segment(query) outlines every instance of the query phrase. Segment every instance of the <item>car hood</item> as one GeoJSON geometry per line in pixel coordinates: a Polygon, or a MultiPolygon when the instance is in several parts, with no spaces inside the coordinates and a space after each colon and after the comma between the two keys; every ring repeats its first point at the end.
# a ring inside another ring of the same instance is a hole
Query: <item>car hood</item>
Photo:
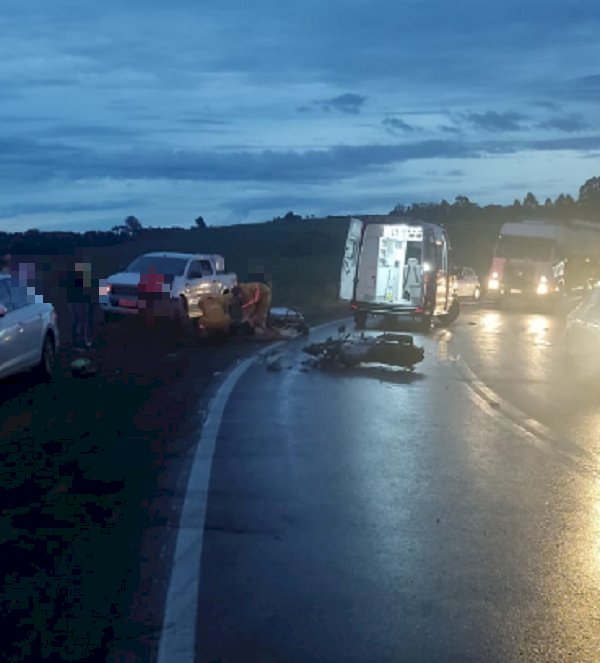
{"type": "Polygon", "coordinates": [[[119,272],[121,273],[114,274],[110,276],[105,281],[110,284],[129,285],[138,285],[141,277],[140,273],[130,272],[119,272]]]}

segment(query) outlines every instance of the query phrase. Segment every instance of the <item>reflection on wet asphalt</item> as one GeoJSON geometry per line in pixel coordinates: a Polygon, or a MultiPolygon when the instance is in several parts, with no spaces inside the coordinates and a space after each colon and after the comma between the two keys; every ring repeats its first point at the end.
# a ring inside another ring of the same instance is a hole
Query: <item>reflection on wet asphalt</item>
{"type": "Polygon", "coordinates": [[[303,370],[301,344],[291,344],[284,353],[281,372],[273,373],[258,363],[242,379],[229,402],[214,457],[204,541],[197,644],[199,660],[462,661],[559,660],[596,661],[600,652],[600,485],[589,462],[599,440],[578,419],[594,424],[593,397],[578,398],[572,388],[564,390],[564,364],[560,364],[561,321],[547,316],[466,307],[457,325],[415,339],[426,348],[426,358],[413,375],[372,366],[339,375],[303,370]],[[575,450],[580,449],[587,462],[581,465],[575,450]],[[557,439],[544,439],[543,432],[550,430],[557,439]],[[567,447],[559,443],[568,431],[567,447]]]}

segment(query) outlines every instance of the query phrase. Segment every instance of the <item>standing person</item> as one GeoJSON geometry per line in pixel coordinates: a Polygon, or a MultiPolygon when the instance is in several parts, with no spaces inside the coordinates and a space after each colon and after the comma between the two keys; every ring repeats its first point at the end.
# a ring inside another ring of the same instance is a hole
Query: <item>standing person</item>
{"type": "Polygon", "coordinates": [[[232,296],[241,306],[244,316],[244,320],[247,320],[253,329],[263,332],[267,331],[267,321],[270,308],[271,298],[271,289],[266,283],[243,283],[234,287],[231,291],[232,296]]]}
{"type": "Polygon", "coordinates": [[[0,270],[0,274],[6,274],[10,275],[11,274],[12,258],[11,254],[6,253],[3,257],[2,262],[2,266],[0,270]]]}
{"type": "Polygon", "coordinates": [[[91,347],[93,330],[93,313],[94,293],[91,272],[91,263],[87,261],[76,262],[67,280],[67,296],[72,318],[72,342],[74,347],[80,350],[91,347]]]}

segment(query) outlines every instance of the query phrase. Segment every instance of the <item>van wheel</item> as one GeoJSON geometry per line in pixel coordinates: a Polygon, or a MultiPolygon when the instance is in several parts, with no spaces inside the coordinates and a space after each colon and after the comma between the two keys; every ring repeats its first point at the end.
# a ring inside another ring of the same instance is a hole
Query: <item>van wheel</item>
{"type": "Polygon", "coordinates": [[[428,332],[431,330],[432,322],[432,316],[426,314],[421,317],[419,323],[420,330],[424,332],[428,332]]]}
{"type": "Polygon", "coordinates": [[[447,313],[441,316],[440,317],[440,321],[443,326],[451,325],[458,317],[460,312],[460,307],[458,299],[454,298],[447,313]]]}
{"type": "Polygon", "coordinates": [[[35,369],[35,373],[40,380],[49,381],[52,379],[54,373],[56,362],[56,351],[54,341],[50,333],[45,336],[42,348],[42,355],[39,363],[35,369]]]}
{"type": "Polygon", "coordinates": [[[359,330],[365,329],[367,320],[367,312],[363,311],[355,311],[354,316],[355,328],[359,330]]]}
{"type": "Polygon", "coordinates": [[[481,296],[481,291],[479,286],[477,286],[474,290],[473,295],[473,299],[476,303],[477,302],[480,300],[481,296]]]}

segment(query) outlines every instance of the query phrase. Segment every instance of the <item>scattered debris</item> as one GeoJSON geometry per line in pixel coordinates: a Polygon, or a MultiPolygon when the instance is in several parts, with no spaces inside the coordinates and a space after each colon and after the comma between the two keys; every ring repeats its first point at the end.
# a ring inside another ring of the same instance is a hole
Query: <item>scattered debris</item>
{"type": "Polygon", "coordinates": [[[307,336],[309,333],[309,326],[303,314],[298,309],[283,307],[275,307],[270,309],[269,316],[269,326],[285,336],[289,336],[290,332],[295,332],[294,336],[300,335],[307,336]]]}
{"type": "Polygon", "coordinates": [[[97,372],[96,368],[92,366],[90,359],[86,358],[79,358],[73,361],[72,361],[70,366],[73,377],[82,378],[94,376],[97,372]]]}

